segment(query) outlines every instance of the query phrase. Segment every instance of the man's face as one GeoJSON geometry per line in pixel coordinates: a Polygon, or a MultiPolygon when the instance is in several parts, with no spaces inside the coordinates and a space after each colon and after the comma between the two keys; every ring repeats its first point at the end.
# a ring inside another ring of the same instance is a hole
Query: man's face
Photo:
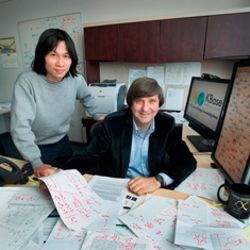
{"type": "Polygon", "coordinates": [[[160,107],[160,103],[158,95],[153,95],[155,96],[147,97],[142,97],[134,100],[132,104],[131,108],[134,118],[135,121],[139,129],[140,128],[142,130],[147,129],[158,112],[160,107]]]}

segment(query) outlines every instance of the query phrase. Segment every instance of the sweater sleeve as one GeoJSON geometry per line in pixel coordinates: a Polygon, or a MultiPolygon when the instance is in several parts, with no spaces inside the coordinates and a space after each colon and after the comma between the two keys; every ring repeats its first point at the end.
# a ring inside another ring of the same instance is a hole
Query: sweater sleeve
{"type": "Polygon", "coordinates": [[[25,160],[31,162],[32,166],[36,167],[42,164],[41,157],[41,153],[38,147],[35,142],[35,136],[31,128],[32,123],[35,118],[36,106],[34,98],[32,94],[33,93],[32,89],[27,82],[25,82],[20,76],[16,82],[14,87],[12,100],[11,117],[11,133],[14,143],[21,154],[25,160]]]}
{"type": "Polygon", "coordinates": [[[78,80],[77,98],[89,114],[93,117],[97,117],[96,110],[96,101],[94,97],[91,93],[87,86],[87,84],[83,76],[79,75],[78,80]]]}

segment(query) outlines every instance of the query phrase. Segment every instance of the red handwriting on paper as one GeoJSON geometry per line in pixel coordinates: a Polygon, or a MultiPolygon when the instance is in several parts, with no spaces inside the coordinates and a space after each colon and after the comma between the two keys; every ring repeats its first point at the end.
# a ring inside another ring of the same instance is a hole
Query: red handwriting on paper
{"type": "Polygon", "coordinates": [[[83,205],[85,204],[81,204],[83,203],[77,198],[79,197],[72,197],[72,202],[74,206],[75,210],[83,216],[83,219],[88,219],[90,216],[90,212],[88,208],[86,208],[88,207],[83,205]]]}
{"type": "Polygon", "coordinates": [[[226,218],[224,219],[229,218],[230,218],[232,217],[223,211],[220,211],[220,210],[214,207],[211,207],[211,214],[215,217],[222,218],[226,218]]]}
{"type": "Polygon", "coordinates": [[[227,244],[226,242],[225,247],[229,247],[227,248],[231,247],[230,248],[234,247],[238,246],[237,247],[246,245],[247,244],[247,240],[243,238],[239,235],[232,235],[234,236],[230,236],[227,240],[227,244]]]}
{"type": "Polygon", "coordinates": [[[154,228],[154,224],[150,222],[147,222],[145,225],[146,228],[154,228]]]}
{"type": "Polygon", "coordinates": [[[57,209],[60,210],[61,213],[65,215],[66,215],[73,212],[74,211],[70,204],[68,203],[67,198],[61,191],[60,193],[54,194],[53,199],[56,205],[57,205],[57,209]]]}
{"type": "Polygon", "coordinates": [[[33,195],[22,194],[18,194],[15,196],[15,200],[18,201],[28,201],[30,202],[38,200],[38,197],[34,197],[33,195]]]}
{"type": "Polygon", "coordinates": [[[142,226],[141,228],[138,224],[134,223],[136,224],[132,224],[131,227],[132,228],[135,230],[142,230],[142,226]]]}
{"type": "Polygon", "coordinates": [[[194,233],[194,234],[193,238],[197,245],[201,247],[206,244],[207,244],[207,235],[203,233],[194,233]]]}
{"type": "Polygon", "coordinates": [[[230,224],[233,224],[228,221],[219,220],[215,220],[215,221],[220,227],[227,228],[233,226],[230,224]]]}
{"type": "Polygon", "coordinates": [[[137,244],[135,243],[133,238],[129,237],[130,238],[125,238],[124,241],[125,246],[125,250],[129,250],[136,249],[137,244]]]}
{"type": "Polygon", "coordinates": [[[202,224],[202,221],[198,219],[192,218],[190,220],[193,225],[197,225],[202,224]]]}

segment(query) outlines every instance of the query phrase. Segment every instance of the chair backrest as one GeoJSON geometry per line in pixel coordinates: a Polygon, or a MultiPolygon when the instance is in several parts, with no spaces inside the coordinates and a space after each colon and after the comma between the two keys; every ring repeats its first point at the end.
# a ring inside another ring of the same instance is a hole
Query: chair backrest
{"type": "Polygon", "coordinates": [[[90,129],[90,139],[95,135],[99,134],[98,133],[98,130],[100,130],[102,122],[104,121],[101,120],[99,120],[94,123],[93,124],[90,129]]]}

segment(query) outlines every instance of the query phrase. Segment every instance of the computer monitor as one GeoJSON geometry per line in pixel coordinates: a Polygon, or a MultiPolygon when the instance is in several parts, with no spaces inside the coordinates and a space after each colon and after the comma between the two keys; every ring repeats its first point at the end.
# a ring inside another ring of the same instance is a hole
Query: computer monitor
{"type": "Polygon", "coordinates": [[[214,143],[218,130],[221,119],[223,115],[226,101],[228,97],[228,88],[230,80],[223,79],[217,78],[210,78],[192,77],[188,95],[184,113],[184,118],[189,122],[189,126],[200,134],[198,135],[191,135],[187,137],[196,148],[200,152],[209,152],[213,150],[214,143]]]}
{"type": "Polygon", "coordinates": [[[250,109],[250,61],[235,64],[232,77],[232,85],[230,91],[230,95],[221,128],[219,136],[216,141],[214,150],[212,154],[212,159],[224,175],[226,180],[229,184],[236,183],[244,183],[250,185],[250,109]]]}

